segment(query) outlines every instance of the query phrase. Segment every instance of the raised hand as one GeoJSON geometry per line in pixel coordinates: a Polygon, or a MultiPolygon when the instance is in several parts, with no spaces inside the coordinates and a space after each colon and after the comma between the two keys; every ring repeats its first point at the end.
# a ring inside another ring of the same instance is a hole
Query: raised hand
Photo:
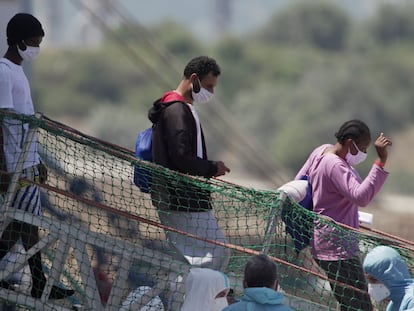
{"type": "Polygon", "coordinates": [[[392,141],[385,136],[384,133],[381,133],[375,142],[375,146],[377,153],[378,157],[380,161],[381,162],[385,164],[388,156],[387,146],[392,146],[392,141]]]}

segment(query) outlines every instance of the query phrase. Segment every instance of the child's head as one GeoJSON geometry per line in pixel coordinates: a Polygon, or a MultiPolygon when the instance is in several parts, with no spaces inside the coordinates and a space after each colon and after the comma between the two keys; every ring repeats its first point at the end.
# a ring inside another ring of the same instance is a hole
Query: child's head
{"type": "Polygon", "coordinates": [[[276,265],[267,255],[263,254],[259,254],[254,256],[250,258],[245,267],[244,276],[244,287],[266,287],[274,289],[278,288],[277,287],[277,272],[276,265]]]}

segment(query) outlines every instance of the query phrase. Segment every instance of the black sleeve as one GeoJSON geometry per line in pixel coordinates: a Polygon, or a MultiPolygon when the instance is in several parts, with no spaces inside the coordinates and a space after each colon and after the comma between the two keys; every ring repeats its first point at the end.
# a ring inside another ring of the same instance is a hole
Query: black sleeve
{"type": "Polygon", "coordinates": [[[213,176],[217,171],[217,167],[216,162],[202,159],[197,157],[196,150],[196,137],[197,133],[194,119],[191,112],[190,108],[183,103],[178,103],[167,107],[163,113],[164,133],[166,142],[168,146],[168,156],[172,164],[179,172],[208,178],[213,176]]]}

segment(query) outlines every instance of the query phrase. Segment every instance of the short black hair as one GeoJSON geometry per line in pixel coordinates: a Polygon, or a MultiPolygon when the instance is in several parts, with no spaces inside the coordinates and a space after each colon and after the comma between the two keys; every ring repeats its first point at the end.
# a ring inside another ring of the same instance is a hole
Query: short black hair
{"type": "Polygon", "coordinates": [[[39,36],[43,37],[45,34],[42,25],[38,19],[32,15],[27,13],[17,13],[10,19],[7,25],[6,33],[7,37],[7,42],[9,46],[12,46],[23,40],[39,36]]]}
{"type": "Polygon", "coordinates": [[[264,287],[273,288],[274,284],[277,279],[277,270],[276,265],[267,255],[263,254],[259,254],[254,256],[249,259],[245,267],[244,275],[244,279],[247,287],[264,287]]]}
{"type": "Polygon", "coordinates": [[[188,79],[191,75],[191,74],[196,73],[200,80],[201,80],[207,75],[211,72],[214,76],[218,76],[222,73],[221,72],[220,68],[215,59],[211,58],[207,56],[198,56],[189,61],[184,70],[184,77],[188,79]]]}
{"type": "Polygon", "coordinates": [[[335,133],[335,137],[336,137],[338,142],[342,144],[348,139],[352,139],[356,142],[359,142],[362,138],[371,137],[370,131],[367,125],[362,121],[357,119],[353,119],[346,122],[341,126],[337,133],[335,133]]]}

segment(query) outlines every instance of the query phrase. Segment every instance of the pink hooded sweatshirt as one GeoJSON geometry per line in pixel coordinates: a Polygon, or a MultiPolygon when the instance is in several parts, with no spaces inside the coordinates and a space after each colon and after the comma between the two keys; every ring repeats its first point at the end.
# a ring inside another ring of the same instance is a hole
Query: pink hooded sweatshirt
{"type": "MultiPolygon", "coordinates": [[[[388,173],[374,163],[366,178],[362,180],[357,171],[343,159],[332,153],[323,154],[327,147],[333,147],[329,143],[318,147],[312,152],[303,166],[298,173],[295,179],[299,179],[303,175],[308,175],[312,186],[314,210],[317,214],[328,217],[338,222],[355,228],[359,228],[358,214],[358,207],[365,207],[371,202],[383,185],[388,175],[388,173]]],[[[359,249],[357,233],[344,230],[332,224],[325,224],[320,221],[316,221],[311,245],[313,257],[317,259],[329,261],[349,259],[358,255],[359,249]]]]}

